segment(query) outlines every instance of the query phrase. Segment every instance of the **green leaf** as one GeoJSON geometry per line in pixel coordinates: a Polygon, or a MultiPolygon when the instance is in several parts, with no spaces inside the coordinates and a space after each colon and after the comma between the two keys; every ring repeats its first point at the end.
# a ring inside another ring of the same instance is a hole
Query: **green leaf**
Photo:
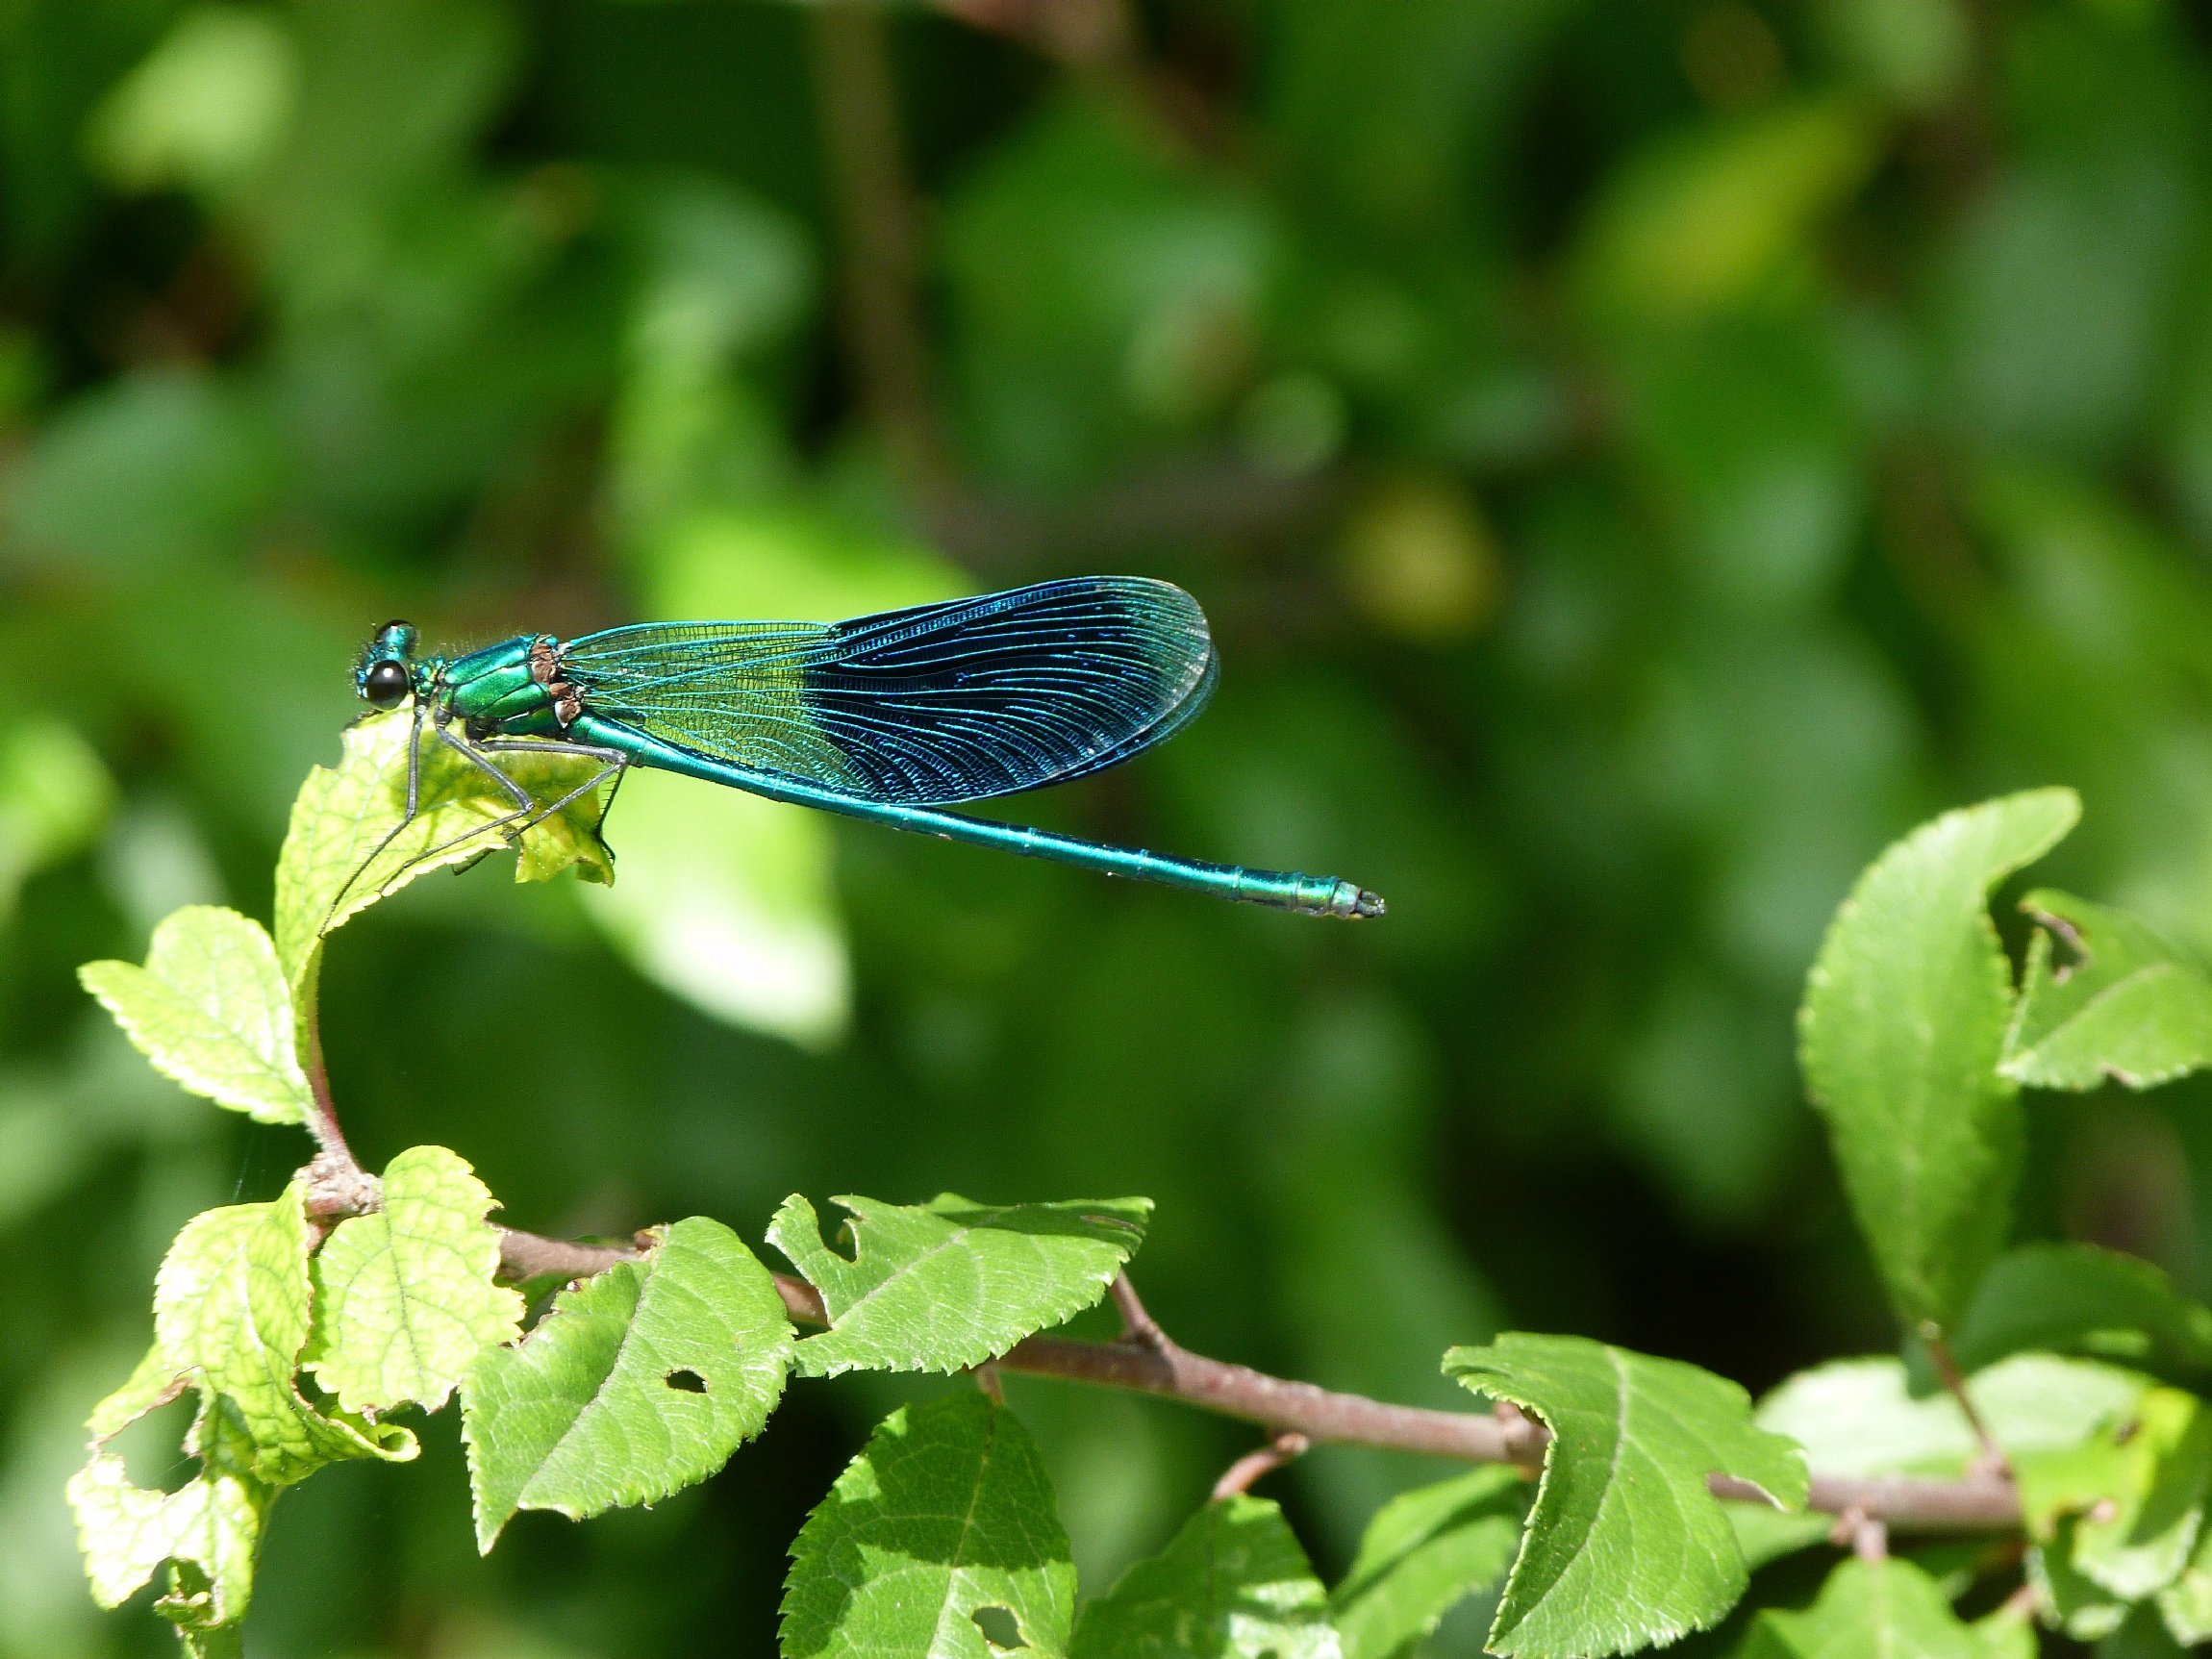
{"type": "Polygon", "coordinates": [[[1095,1200],[990,1207],[946,1193],[924,1206],[895,1206],[842,1194],[832,1200],[848,1211],[855,1253],[849,1260],[823,1244],[817,1212],[802,1195],[789,1197],[771,1223],[767,1238],[821,1294],[831,1329],[798,1344],[795,1360],[802,1374],[826,1376],[856,1369],[954,1371],[1002,1354],[1023,1337],[1063,1320],[1097,1301],[1141,1243],[1151,1207],[1149,1199],[1095,1200]]]}
{"type": "Polygon", "coordinates": [[[1753,1425],[1748,1395],[1736,1384],[1685,1364],[1646,1356],[1585,1339],[1510,1333],[1485,1347],[1456,1347],[1445,1355],[1445,1370],[1475,1393],[1516,1404],[1542,1419],[1552,1432],[1534,1509],[1488,1643],[1496,1653],[1552,1656],[1625,1653],[1717,1623],[1747,1587],[1747,1569],[1707,1476],[1722,1473],[1751,1482],[1787,1509],[1801,1506],[1808,1488],[1804,1455],[1793,1442],[1753,1425]]]}
{"type": "Polygon", "coordinates": [[[1331,1606],[1346,1659],[1388,1659],[1432,1632],[1445,1614],[1464,1597],[1493,1590],[1504,1574],[1519,1543],[1529,1484],[1517,1469],[1488,1466],[1438,1484],[1401,1494],[1379,1509],[1367,1528],[1350,1570],[1332,1594],[1331,1606]]]}
{"type": "Polygon", "coordinates": [[[172,914],[155,929],[145,966],[107,960],[84,965],[79,976],[158,1069],[194,1093],[269,1123],[306,1123],[314,1106],[295,1049],[291,999],[268,935],[258,923],[229,909],[190,905],[172,914]]]}
{"type": "Polygon", "coordinates": [[[1949,1325],[2004,1241],[2023,1134],[2016,1085],[1998,1071],[2013,1007],[2009,967],[1987,911],[1988,892],[1999,878],[2047,852],[2077,820],[2080,803],[2072,791],[2044,789],[1947,814],[1892,846],[1866,871],[1832,921],[1809,978],[1800,1016],[1800,1057],[1812,1096],[1826,1118],[1848,1195],[1897,1314],[1909,1324],[1949,1325]]]}
{"type": "Polygon", "coordinates": [[[1131,1566],[1109,1594],[1084,1606],[1069,1651],[1074,1659],[1339,1659],[1344,1651],[1329,1619],[1328,1597],[1276,1503],[1245,1494],[1210,1502],[1190,1520],[1159,1554],[1131,1566]]]}
{"type": "Polygon", "coordinates": [[[33,873],[84,848],[96,838],[113,806],[115,787],[99,756],[73,728],[59,719],[34,714],[17,714],[0,739],[0,921],[13,914],[22,882],[33,873]]]}
{"type": "Polygon", "coordinates": [[[519,1346],[485,1348],[460,1385],[479,1545],[487,1552],[516,1508],[548,1509],[579,1520],[618,1505],[648,1503],[716,1472],[741,1443],[760,1430],[781,1395],[792,1352],[792,1332],[771,1275],[735,1234],[712,1219],[692,1218],[674,1223],[641,1261],[620,1263],[558,1297],[519,1346]]]}
{"type": "MultiPolygon", "coordinates": [[[[345,731],[339,767],[314,768],[297,795],[277,869],[275,937],[278,958],[296,996],[314,967],[321,939],[359,912],[432,870],[464,863],[510,844],[491,824],[513,812],[514,802],[479,767],[434,740],[422,743],[417,816],[403,831],[412,712],[405,709],[363,720],[345,731]]],[[[589,796],[538,825],[524,839],[516,864],[517,881],[548,880],[573,865],[585,880],[613,881],[613,864],[596,832],[600,803],[589,796]]],[[[571,756],[501,755],[500,767],[540,801],[550,801],[588,779],[595,766],[571,756]]]]}
{"type": "Polygon", "coordinates": [[[193,1373],[207,1398],[191,1448],[213,1455],[218,1445],[237,1445],[241,1461],[259,1480],[274,1487],[295,1481],[329,1462],[360,1456],[402,1460],[415,1456],[415,1438],[404,1429],[324,1415],[303,1398],[293,1380],[310,1323],[310,1234],[296,1181],[275,1201],[215,1209],[195,1218],[182,1229],[156,1274],[156,1339],[171,1366],[193,1373]]]}
{"type": "Polygon", "coordinates": [[[1688,320],[1729,305],[1770,279],[1777,264],[1797,255],[1812,222],[1853,193],[1878,155],[1878,131],[1868,110],[1851,101],[1828,99],[1780,104],[1748,118],[1700,129],[1672,142],[1645,145],[1603,193],[1577,256],[1577,284],[1589,304],[1627,319],[1688,320]]]}
{"type": "Polygon", "coordinates": [[[2060,1522],[2054,1543],[2030,1546],[2025,1560],[2026,1580],[2035,1592],[2039,1615],[2076,1641],[2093,1642],[2114,1634],[2126,1620],[2131,1606],[2079,1571],[2072,1564],[2073,1533],[2079,1521],[2071,1516],[2060,1522]]]}
{"type": "Polygon", "coordinates": [[[106,1441],[147,1413],[178,1397],[192,1383],[189,1372],[170,1358],[165,1348],[158,1341],[150,1346],[125,1383],[101,1400],[93,1409],[86,1423],[95,1443],[106,1441]]]}
{"type": "MultiPolygon", "coordinates": [[[[1759,1425],[1802,1445],[1811,1466],[1824,1474],[1864,1477],[1889,1473],[1957,1474],[1979,1457],[1979,1443],[1956,1402],[1946,1394],[1913,1396],[1906,1366],[1892,1355],[1830,1363],[1790,1378],[1762,1400],[1755,1416],[1759,1425]]],[[[2149,1384],[2142,1376],[2106,1366],[2024,1353],[1972,1376],[1967,1389],[1993,1436],[2011,1457],[2026,1457],[2075,1446],[2127,1420],[2149,1384]]]]}
{"type": "Polygon", "coordinates": [[[2212,1310],[2179,1293],[2165,1272],[2138,1259],[2085,1244],[2040,1244],[2019,1247],[1998,1260],[1975,1292],[1950,1345],[1959,1364],[1970,1374],[2012,1353],[2035,1349],[2076,1352],[2167,1372],[2202,1373],[2212,1370],[2212,1310]]]}
{"type": "Polygon", "coordinates": [[[70,1480],[66,1490],[94,1598],[103,1607],[114,1607],[138,1591],[164,1561],[189,1561],[205,1575],[209,1599],[204,1622],[223,1624],[242,1617],[250,1600],[253,1566],[269,1493],[249,1478],[231,1472],[207,1471],[171,1494],[143,1490],[131,1484],[121,1457],[97,1451],[70,1480]]]}
{"type": "Polygon", "coordinates": [[[498,1232],[486,1221],[493,1198],[465,1160],[441,1146],[418,1146],[393,1157],[382,1176],[383,1209],[340,1221],[315,1258],[316,1322],[307,1366],[348,1412],[378,1412],[410,1401],[437,1411],[482,1350],[516,1339],[524,1305],[518,1293],[492,1282],[501,1258],[498,1232]]]}
{"type": "Polygon", "coordinates": [[[991,1659],[994,1649],[976,1615],[1010,1621],[1025,1649],[1046,1659],[1067,1655],[1075,1597],[1075,1573],[1042,1456],[1018,1419],[973,1391],[899,1409],[882,1422],[796,1536],[782,1607],[781,1652],[788,1659],[991,1659]]]}
{"type": "Polygon", "coordinates": [[[1816,1512],[1785,1513],[1761,1502],[1724,1500],[1722,1507],[1747,1569],[1755,1573],[1763,1566],[1828,1541],[1834,1530],[1835,1518],[1816,1512]]]}
{"type": "Polygon", "coordinates": [[[2054,1540],[2062,1517],[2078,1516],[2069,1531],[2072,1569],[2122,1600],[2138,1601],[2174,1581],[2185,1568],[2200,1530],[2204,1499],[2212,1485],[2212,1416],[2196,1396],[2162,1387],[2146,1392],[2126,1420],[2074,1446],[2013,1457],[2029,1534],[2048,1544],[2054,1540]]]}
{"type": "Polygon", "coordinates": [[[2006,1043],[2002,1072],[2022,1085],[2079,1091],[2096,1089],[2109,1077],[2138,1090],[2163,1083],[2212,1063],[2212,980],[2198,963],[2131,916],[2059,892],[2040,889],[2023,898],[2021,907],[2042,924],[2030,942],[2017,1015],[2006,1043]],[[2061,943],[2074,960],[2055,968],[2051,958],[2061,943]]]}
{"type": "Polygon", "coordinates": [[[2156,1607],[2172,1636],[2185,1646],[2212,1642],[2212,1529],[2200,1526],[2196,1544],[2180,1573],[2156,1594],[2156,1607]]]}
{"type": "Polygon", "coordinates": [[[1884,1659],[1993,1659],[1980,1634],[1955,1615],[1937,1583],[1913,1563],[1894,1557],[1873,1562],[1847,1558],[1831,1571],[1816,1601],[1804,1612],[1762,1611],[1750,1638],[1743,1649],[1744,1659],[1859,1659],[1875,1654],[1884,1659]]]}

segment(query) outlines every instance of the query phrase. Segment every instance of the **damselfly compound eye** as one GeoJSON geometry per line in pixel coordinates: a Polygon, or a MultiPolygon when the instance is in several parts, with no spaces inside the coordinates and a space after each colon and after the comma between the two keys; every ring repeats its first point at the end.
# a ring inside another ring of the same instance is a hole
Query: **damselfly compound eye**
{"type": "Polygon", "coordinates": [[[411,690],[411,677],[406,667],[399,663],[386,659],[371,666],[364,676],[362,687],[362,695],[379,710],[393,710],[406,698],[411,690]]]}

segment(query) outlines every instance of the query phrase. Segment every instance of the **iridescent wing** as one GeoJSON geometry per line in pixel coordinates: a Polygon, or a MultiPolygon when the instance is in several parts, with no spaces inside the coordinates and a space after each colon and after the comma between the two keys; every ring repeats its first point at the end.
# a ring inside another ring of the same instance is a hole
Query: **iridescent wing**
{"type": "Polygon", "coordinates": [[[1185,591],[1163,582],[1130,577],[1074,578],[830,624],[706,622],[640,625],[594,634],[561,646],[561,660],[590,712],[712,759],[776,771],[873,800],[926,805],[979,799],[1080,776],[1125,760],[1182,728],[1210,696],[1219,669],[1203,613],[1185,591]]]}

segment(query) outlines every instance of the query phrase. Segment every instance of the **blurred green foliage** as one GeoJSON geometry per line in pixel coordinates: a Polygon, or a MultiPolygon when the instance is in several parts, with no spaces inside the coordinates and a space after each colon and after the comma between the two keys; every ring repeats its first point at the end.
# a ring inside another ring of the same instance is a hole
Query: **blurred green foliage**
{"type": "MultiPolygon", "coordinates": [[[[166,1646],[156,1621],[93,1614],[61,1505],[87,1408],[145,1345],[151,1269],[186,1216],[282,1186],[293,1142],[185,1103],[128,1054],[73,980],[81,960],[141,957],[154,921],[194,900],[268,912],[270,863],[293,792],[357,711],[344,669],[373,623],[405,614],[437,643],[691,614],[829,616],[1082,567],[1163,574],[1214,615],[1227,669],[1212,713],[1157,758],[1032,803],[1046,822],[1203,856],[1345,873],[1390,896],[1379,926],[1303,924],[635,779],[614,819],[623,878],[610,893],[440,876],[346,932],[324,969],[330,1068],[365,1162],[427,1141],[462,1149],[522,1226],[580,1234],[701,1212],[754,1237],[787,1192],[1148,1193],[1147,1299],[1203,1349],[1410,1401],[1454,1402],[1434,1356],[1513,1324],[1580,1332],[1711,1366],[1753,1387],[1891,1335],[1791,1063],[1791,1009],[1826,917],[1865,861],[1933,807],[2047,782],[2079,787],[2088,816],[2047,872],[2212,949],[2212,31],[2179,0],[1079,0],[886,10],[899,154],[867,138],[879,103],[814,9],[754,2],[9,0],[0,11],[0,1652],[64,1659],[166,1646]]],[[[794,1390],[778,1429],[704,1489],[583,1526],[528,1514],[479,1562],[450,1421],[430,1424],[421,1471],[349,1466],[288,1498],[255,1602],[260,1651],[540,1659],[769,1651],[785,1546],[901,1383],[794,1390]]],[[[2031,1099],[2023,1231],[2124,1247],[2210,1291],[2200,1081],[2146,1098],[2031,1099]]],[[[1017,1379],[1087,1582],[1163,1544],[1246,1438],[1226,1424],[1017,1379]]],[[[1333,1450],[1278,1481],[1326,1577],[1412,1465],[1333,1450]]]]}

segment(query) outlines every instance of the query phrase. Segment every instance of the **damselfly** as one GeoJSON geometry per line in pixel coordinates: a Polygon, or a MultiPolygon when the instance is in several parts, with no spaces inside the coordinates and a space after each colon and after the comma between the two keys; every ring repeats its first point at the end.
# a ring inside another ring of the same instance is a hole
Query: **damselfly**
{"type": "Polygon", "coordinates": [[[355,670],[358,694],[381,711],[414,700],[405,817],[362,866],[364,870],[419,811],[423,742],[440,742],[490,775],[514,808],[488,826],[514,840],[637,767],[663,769],[792,803],[1007,851],[1309,915],[1370,918],[1384,914],[1382,898],[1347,881],[1181,859],[947,812],[943,807],[1068,780],[1119,764],[1173,735],[1199,712],[1215,687],[1219,666],[1202,610],[1181,589],[1156,580],[1090,576],[833,623],[684,622],[619,627],[569,641],[528,634],[457,657],[417,656],[417,630],[401,621],[378,629],[355,670]],[[596,764],[587,782],[541,802],[497,765],[498,756],[529,752],[596,764]]]}

